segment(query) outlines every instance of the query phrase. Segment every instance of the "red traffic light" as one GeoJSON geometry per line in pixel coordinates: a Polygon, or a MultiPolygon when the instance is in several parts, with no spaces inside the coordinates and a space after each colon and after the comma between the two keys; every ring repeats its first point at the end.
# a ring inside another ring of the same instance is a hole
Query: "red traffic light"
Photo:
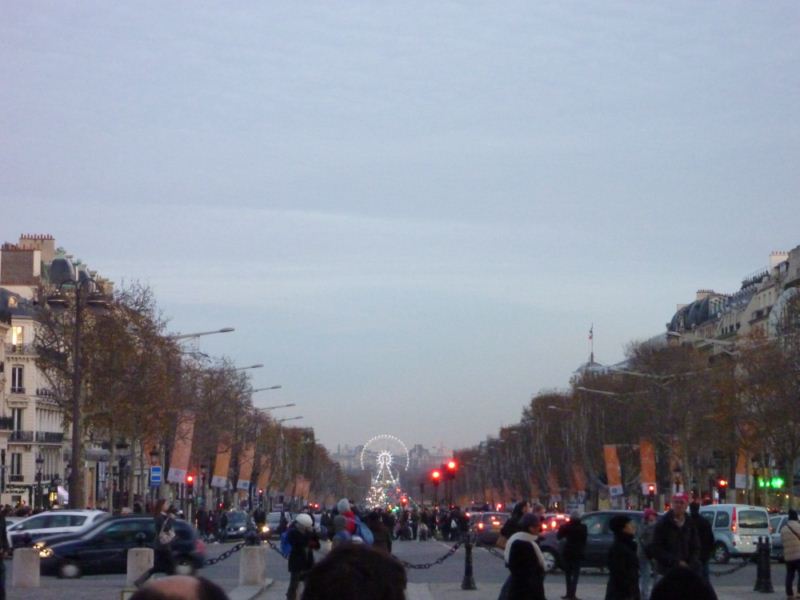
{"type": "Polygon", "coordinates": [[[455,460],[450,460],[446,465],[448,471],[455,471],[457,468],[457,464],[455,460]]]}
{"type": "Polygon", "coordinates": [[[649,485],[648,486],[648,491],[650,494],[654,494],[655,492],[655,485],[651,484],[649,485]]]}
{"type": "Polygon", "coordinates": [[[194,481],[194,477],[192,474],[188,474],[186,477],[186,483],[191,485],[194,481]]]}
{"type": "Polygon", "coordinates": [[[719,487],[722,488],[727,487],[728,485],[728,481],[725,479],[720,479],[718,482],[719,487]]]}
{"type": "Polygon", "coordinates": [[[431,479],[432,479],[434,483],[438,483],[440,481],[441,477],[441,473],[438,469],[434,469],[431,473],[431,479]]]}

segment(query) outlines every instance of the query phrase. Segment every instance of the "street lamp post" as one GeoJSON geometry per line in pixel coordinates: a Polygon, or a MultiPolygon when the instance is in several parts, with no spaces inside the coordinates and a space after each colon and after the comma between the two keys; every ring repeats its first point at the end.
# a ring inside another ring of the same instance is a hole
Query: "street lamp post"
{"type": "Polygon", "coordinates": [[[108,301],[105,295],[95,289],[97,287],[95,280],[82,274],[76,279],[68,278],[61,282],[56,293],[47,298],[48,305],[53,308],[66,308],[69,302],[62,291],[63,285],[73,285],[75,294],[74,303],[75,316],[72,355],[73,362],[71,400],[71,446],[69,492],[69,508],[80,508],[84,501],[84,475],[82,465],[83,446],[81,416],[81,395],[82,379],[81,356],[81,339],[85,307],[108,309],[108,301]]]}
{"type": "Polygon", "coordinates": [[[36,507],[40,509],[43,508],[42,487],[42,471],[44,460],[40,453],[35,460],[36,464],[36,482],[37,492],[36,507]]]}

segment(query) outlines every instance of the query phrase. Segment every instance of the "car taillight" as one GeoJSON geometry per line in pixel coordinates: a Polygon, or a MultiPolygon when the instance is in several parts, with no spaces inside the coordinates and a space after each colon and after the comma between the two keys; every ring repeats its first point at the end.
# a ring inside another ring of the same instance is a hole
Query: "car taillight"
{"type": "Polygon", "coordinates": [[[737,512],[735,507],[732,508],[731,528],[732,532],[736,532],[737,530],[737,512]]]}
{"type": "Polygon", "coordinates": [[[484,523],[479,523],[478,525],[478,529],[483,530],[485,526],[484,523]]]}
{"type": "Polygon", "coordinates": [[[204,554],[206,550],[206,547],[204,542],[198,537],[195,541],[195,551],[200,554],[204,554]]]}
{"type": "Polygon", "coordinates": [[[542,527],[541,525],[542,530],[546,530],[548,527],[547,523],[542,523],[542,527]]]}

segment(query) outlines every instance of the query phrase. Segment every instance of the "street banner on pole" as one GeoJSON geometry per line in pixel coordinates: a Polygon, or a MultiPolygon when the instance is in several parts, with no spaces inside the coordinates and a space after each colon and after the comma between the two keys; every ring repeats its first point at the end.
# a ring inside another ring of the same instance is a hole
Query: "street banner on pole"
{"type": "Polygon", "coordinates": [[[257,481],[257,488],[266,491],[269,485],[272,471],[270,458],[263,454],[260,458],[259,474],[257,481]]]}
{"type": "Polygon", "coordinates": [[[748,489],[748,457],[746,451],[742,449],[739,449],[737,458],[737,462],[735,476],[735,488],[738,490],[744,490],[748,489]]]}
{"type": "Polygon", "coordinates": [[[248,442],[244,447],[240,456],[240,465],[239,478],[237,484],[237,490],[249,491],[250,487],[250,482],[252,475],[254,465],[255,445],[253,442],[248,442]]]}
{"type": "Polygon", "coordinates": [[[212,487],[225,489],[228,485],[228,481],[232,450],[230,436],[226,435],[219,440],[218,446],[211,483],[212,487]]]}
{"type": "Polygon", "coordinates": [[[614,445],[604,445],[604,455],[609,489],[609,493],[612,498],[624,495],[624,489],[622,484],[621,469],[616,446],[614,445]]]}
{"type": "Polygon", "coordinates": [[[578,463],[574,463],[572,467],[572,474],[574,491],[577,493],[580,492],[585,492],[586,488],[586,477],[585,472],[582,466],[578,463]]]}
{"type": "Polygon", "coordinates": [[[654,444],[649,439],[641,438],[639,446],[640,450],[641,470],[641,474],[640,478],[642,494],[646,496],[650,494],[650,485],[654,491],[657,489],[656,472],[656,461],[654,444]]]}
{"type": "Polygon", "coordinates": [[[167,479],[168,483],[184,483],[189,468],[195,420],[195,416],[193,412],[187,411],[183,411],[178,417],[175,440],[170,459],[170,466],[167,479]]]}

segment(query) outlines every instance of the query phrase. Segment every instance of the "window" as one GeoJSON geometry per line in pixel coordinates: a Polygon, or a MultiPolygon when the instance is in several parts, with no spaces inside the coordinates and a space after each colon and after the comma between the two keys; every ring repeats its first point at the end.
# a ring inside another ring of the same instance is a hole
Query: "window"
{"type": "Polygon", "coordinates": [[[12,411],[12,431],[21,431],[23,423],[23,409],[19,408],[13,408],[12,411]]]}
{"type": "Polygon", "coordinates": [[[580,520],[587,528],[588,535],[599,535],[605,532],[606,519],[601,515],[593,515],[580,520]]]}
{"type": "Polygon", "coordinates": [[[46,521],[49,517],[45,515],[34,517],[28,519],[22,523],[19,529],[23,531],[33,530],[46,528],[46,521]]]}
{"type": "Polygon", "coordinates": [[[138,533],[143,532],[147,534],[149,522],[137,520],[136,521],[122,522],[111,525],[104,530],[103,537],[104,541],[115,543],[123,543],[134,542],[138,533]]]}
{"type": "Polygon", "coordinates": [[[81,515],[69,515],[69,526],[80,526],[84,524],[88,517],[81,515]]]}
{"type": "Polygon", "coordinates": [[[24,393],[24,369],[22,365],[12,365],[11,390],[12,393],[24,393]]]}
{"type": "Polygon", "coordinates": [[[10,475],[21,475],[22,471],[22,453],[11,453],[11,468],[10,475]]]}
{"type": "Polygon", "coordinates": [[[768,515],[765,511],[758,511],[744,510],[739,512],[739,524],[741,529],[765,529],[769,528],[768,515]]]}
{"type": "Polygon", "coordinates": [[[716,528],[728,528],[730,524],[730,518],[727,512],[719,511],[716,515],[714,526],[716,528]]]}
{"type": "Polygon", "coordinates": [[[22,345],[24,342],[24,331],[22,326],[11,326],[11,341],[12,345],[22,345]]]}
{"type": "Polygon", "coordinates": [[[70,515],[66,514],[54,514],[49,517],[47,524],[47,528],[54,528],[69,527],[71,524],[70,520],[70,515]]]}

